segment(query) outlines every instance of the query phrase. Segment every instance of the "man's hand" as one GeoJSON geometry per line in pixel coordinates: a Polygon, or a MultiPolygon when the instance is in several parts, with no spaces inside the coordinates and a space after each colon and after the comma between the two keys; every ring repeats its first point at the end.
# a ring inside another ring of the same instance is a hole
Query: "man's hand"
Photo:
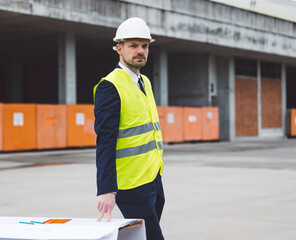
{"type": "Polygon", "coordinates": [[[100,214],[97,220],[99,222],[103,218],[105,213],[107,214],[107,222],[110,222],[111,220],[111,215],[113,208],[115,204],[115,193],[107,193],[98,196],[98,203],[97,207],[100,213],[100,214]]]}

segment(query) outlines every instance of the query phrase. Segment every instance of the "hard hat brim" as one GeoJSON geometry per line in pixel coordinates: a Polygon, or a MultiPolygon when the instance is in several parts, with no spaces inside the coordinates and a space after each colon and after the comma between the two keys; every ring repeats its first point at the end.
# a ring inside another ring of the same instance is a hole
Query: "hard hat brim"
{"type": "MultiPolygon", "coordinates": [[[[114,38],[113,41],[118,43],[122,42],[127,39],[137,39],[137,38],[133,38],[119,39],[114,38]]],[[[156,41],[154,40],[156,39],[146,39],[149,40],[151,44],[153,42],[156,41]]],[[[117,51],[116,48],[116,46],[114,46],[111,48],[115,51],[117,51]]],[[[145,39],[147,38],[138,38],[140,39],[145,39]]]]}
{"type": "Polygon", "coordinates": [[[121,42],[122,42],[127,39],[146,39],[150,41],[150,43],[154,42],[156,40],[154,39],[150,38],[152,39],[147,38],[137,37],[133,37],[129,38],[121,39],[113,38],[113,41],[118,43],[121,42]]]}

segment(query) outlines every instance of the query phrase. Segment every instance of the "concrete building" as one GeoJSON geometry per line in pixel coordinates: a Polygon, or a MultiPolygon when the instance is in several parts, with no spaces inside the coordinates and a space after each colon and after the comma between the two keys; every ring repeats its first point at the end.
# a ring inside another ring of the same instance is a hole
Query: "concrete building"
{"type": "Polygon", "coordinates": [[[151,45],[149,62],[141,72],[150,76],[158,105],[193,106],[218,106],[220,113],[220,140],[234,140],[244,138],[285,137],[285,115],[287,109],[296,107],[296,27],[295,19],[283,19],[247,9],[243,9],[213,1],[201,0],[72,0],[61,1],[57,0],[0,0],[0,102],[9,103],[48,103],[55,104],[92,103],[92,88],[98,81],[115,67],[118,61],[117,54],[112,50],[114,33],[118,25],[127,18],[137,16],[145,19],[156,42],[151,45]]]}

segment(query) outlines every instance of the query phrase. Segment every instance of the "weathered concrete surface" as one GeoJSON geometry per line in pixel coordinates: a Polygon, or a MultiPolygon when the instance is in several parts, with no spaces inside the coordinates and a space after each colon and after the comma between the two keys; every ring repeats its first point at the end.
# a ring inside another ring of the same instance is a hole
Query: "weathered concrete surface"
{"type": "Polygon", "coordinates": [[[189,54],[169,55],[169,66],[174,66],[170,68],[169,75],[170,82],[169,83],[169,101],[170,105],[181,106],[208,106],[209,104],[208,82],[209,76],[208,71],[209,65],[208,67],[209,56],[206,54],[189,54]]]}
{"type": "MultiPolygon", "coordinates": [[[[115,28],[124,20],[129,17],[136,16],[144,18],[148,23],[151,28],[152,34],[167,37],[180,39],[226,47],[252,51],[268,54],[272,54],[296,58],[296,49],[295,44],[296,32],[295,23],[286,21],[221,4],[209,1],[201,0],[189,0],[185,1],[173,0],[166,0],[160,1],[156,0],[144,1],[129,0],[115,1],[106,0],[96,1],[92,0],[74,1],[54,1],[46,0],[42,1],[34,0],[12,1],[0,0],[0,10],[38,17],[42,17],[76,23],[81,23],[96,26],[101,26],[111,28],[115,28]]],[[[12,16],[1,19],[5,22],[10,22],[17,16],[12,16]]]]}
{"type": "Polygon", "coordinates": [[[296,22],[296,14],[295,16],[296,8],[296,4],[295,0],[262,0],[258,1],[254,0],[235,0],[237,1],[229,0],[212,0],[210,1],[218,2],[236,7],[248,10],[262,14],[288,20],[291,21],[296,22]]]}
{"type": "MultiPolygon", "coordinates": [[[[163,178],[166,196],[166,203],[161,223],[166,239],[173,240],[185,239],[212,240],[276,240],[280,239],[295,240],[296,234],[296,140],[292,140],[222,143],[208,143],[173,145],[165,146],[165,169],[163,178]]],[[[95,149],[77,150],[5,154],[0,154],[0,216],[30,216],[67,217],[97,217],[95,190],[95,168],[94,163],[95,149]]],[[[116,207],[113,214],[113,218],[122,218],[116,207]]]]}
{"type": "Polygon", "coordinates": [[[219,130],[220,140],[233,140],[231,133],[235,127],[234,118],[232,110],[232,104],[234,104],[231,98],[234,94],[234,66],[232,69],[232,64],[231,59],[220,56],[216,58],[215,74],[217,78],[217,95],[212,98],[212,105],[219,107],[219,126],[222,126],[219,130]]]}

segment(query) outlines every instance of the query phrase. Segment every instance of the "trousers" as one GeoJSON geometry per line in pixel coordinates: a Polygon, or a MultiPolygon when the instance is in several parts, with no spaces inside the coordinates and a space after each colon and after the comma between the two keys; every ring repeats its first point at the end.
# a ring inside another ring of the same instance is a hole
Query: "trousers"
{"type": "Polygon", "coordinates": [[[156,178],[151,182],[138,187],[133,189],[125,190],[118,190],[116,197],[116,203],[125,218],[140,218],[145,220],[146,234],[147,240],[164,240],[164,239],[159,223],[162,213],[165,201],[165,200],[161,176],[158,174],[156,178]]]}

